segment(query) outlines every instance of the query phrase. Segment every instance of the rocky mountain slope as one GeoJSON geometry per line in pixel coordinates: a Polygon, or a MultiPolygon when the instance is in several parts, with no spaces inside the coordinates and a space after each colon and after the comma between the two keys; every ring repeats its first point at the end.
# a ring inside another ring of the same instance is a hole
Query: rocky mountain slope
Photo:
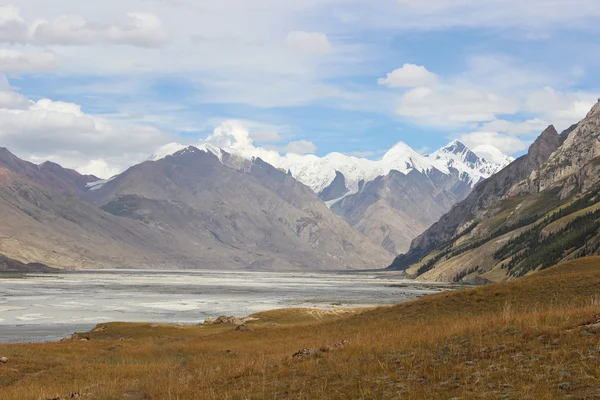
{"type": "MultiPolygon", "coordinates": [[[[491,147],[487,149],[490,156],[495,158],[490,162],[479,156],[459,141],[455,141],[424,158],[439,166],[421,170],[413,168],[403,172],[394,171],[361,185],[354,194],[347,194],[339,200],[332,202],[331,209],[337,214],[341,216],[359,231],[389,251],[395,253],[407,251],[412,240],[433,224],[455,204],[465,198],[478,183],[487,178],[508,164],[512,159],[491,147]]],[[[332,185],[340,186],[343,177],[340,173],[332,185]]]]}
{"type": "Polygon", "coordinates": [[[48,162],[38,165],[20,159],[11,153],[8,149],[0,147],[0,170],[4,170],[11,171],[22,178],[34,183],[41,187],[61,194],[73,196],[79,196],[88,190],[86,185],[100,179],[92,175],[82,175],[74,170],[66,169],[55,163],[48,162]]]}
{"type": "Polygon", "coordinates": [[[232,252],[232,265],[256,268],[290,268],[295,265],[307,269],[362,268],[384,264],[389,257],[387,253],[354,230],[345,222],[331,212],[310,189],[287,174],[258,159],[252,161],[237,159],[223,152],[221,160],[213,154],[192,146],[154,162],[147,162],[133,167],[91,194],[90,201],[112,214],[141,221],[161,229],[172,229],[197,246],[205,246],[204,253],[232,252]],[[251,258],[239,254],[243,251],[251,252],[251,258]]]}
{"type": "Polygon", "coordinates": [[[0,272],[12,272],[25,273],[40,272],[45,273],[52,272],[56,272],[59,270],[47,266],[43,264],[39,263],[30,263],[26,264],[16,260],[7,257],[0,254],[0,272]]]}
{"type": "Polygon", "coordinates": [[[48,163],[38,166],[22,161],[4,149],[0,177],[0,253],[18,260],[72,268],[104,267],[155,268],[214,268],[318,269],[373,268],[385,265],[391,256],[354,230],[325,206],[311,190],[288,175],[259,160],[246,161],[223,153],[221,161],[211,153],[187,147],[173,156],[135,166],[120,176],[97,185],[88,185],[96,177],[83,177],[48,163]]]}
{"type": "MultiPolygon", "coordinates": [[[[457,196],[450,191],[441,187],[440,182],[430,178],[427,174],[416,171],[412,171],[406,174],[392,170],[388,175],[376,179],[366,184],[358,193],[346,197],[333,205],[331,209],[346,220],[360,232],[392,253],[406,250],[413,239],[425,230],[457,202],[457,196]]],[[[447,175],[440,174],[441,178],[447,175]]]]}
{"type": "Polygon", "coordinates": [[[194,256],[178,249],[164,232],[157,231],[140,222],[116,217],[73,196],[65,196],[42,187],[25,176],[4,168],[0,169],[0,252],[6,256],[26,263],[35,262],[62,268],[157,268],[182,267],[194,263],[194,256]]]}
{"type": "Polygon", "coordinates": [[[565,260],[598,253],[600,249],[599,219],[600,199],[600,101],[582,121],[559,135],[552,125],[546,129],[530,148],[529,152],[489,179],[479,184],[465,200],[455,206],[426,232],[414,240],[408,252],[397,257],[390,268],[401,270],[425,280],[459,280],[478,275],[494,280],[523,275],[565,260]]]}

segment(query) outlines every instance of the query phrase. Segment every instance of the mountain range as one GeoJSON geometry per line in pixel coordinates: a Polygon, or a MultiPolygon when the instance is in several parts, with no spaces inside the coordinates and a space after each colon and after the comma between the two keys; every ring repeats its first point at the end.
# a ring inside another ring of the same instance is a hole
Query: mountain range
{"type": "MultiPolygon", "coordinates": [[[[283,156],[276,152],[252,147],[227,147],[219,148],[206,142],[194,148],[213,154],[221,160],[228,154],[247,160],[261,159],[279,169],[286,172],[307,186],[338,215],[379,246],[392,253],[408,250],[411,240],[435,222],[457,202],[465,198],[476,185],[508,165],[513,159],[492,146],[479,146],[473,151],[459,141],[455,141],[429,155],[423,155],[401,142],[392,147],[379,161],[333,153],[324,156],[287,154],[283,156]]],[[[171,143],[158,150],[149,160],[159,160],[189,147],[176,143],[171,143]]]]}
{"type": "Polygon", "coordinates": [[[600,100],[583,120],[559,134],[553,126],[549,126],[530,147],[528,153],[476,187],[465,200],[457,204],[436,223],[413,241],[408,252],[397,257],[390,268],[405,271],[411,276],[425,280],[456,281],[478,277],[494,281],[519,277],[567,260],[600,253],[600,100]]]}
{"type": "Polygon", "coordinates": [[[388,265],[395,253],[408,247],[410,241],[471,192],[472,188],[512,160],[493,148],[480,148],[478,154],[456,141],[430,155],[421,155],[402,143],[394,146],[379,162],[335,153],[322,158],[310,155],[273,156],[273,152],[263,152],[264,158],[208,144],[196,146],[166,145],[144,163],[133,166],[123,173],[106,180],[84,175],[49,162],[38,165],[20,159],[4,148],[0,149],[0,214],[4,223],[0,229],[0,254],[25,262],[41,262],[53,267],[82,268],[242,268],[278,270],[301,269],[309,270],[378,268],[388,265]]]}

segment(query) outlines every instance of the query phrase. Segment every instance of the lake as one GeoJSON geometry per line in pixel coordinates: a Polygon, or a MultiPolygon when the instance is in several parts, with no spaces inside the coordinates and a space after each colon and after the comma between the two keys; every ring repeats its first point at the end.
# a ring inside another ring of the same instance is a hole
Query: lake
{"type": "Polygon", "coordinates": [[[49,275],[31,275],[22,279],[0,279],[0,343],[56,341],[76,331],[87,331],[99,323],[112,321],[196,324],[207,318],[222,315],[246,316],[256,312],[280,308],[300,307],[315,308],[364,307],[394,304],[414,299],[441,290],[432,286],[402,279],[395,273],[294,273],[215,271],[115,271],[78,272],[49,275]]]}

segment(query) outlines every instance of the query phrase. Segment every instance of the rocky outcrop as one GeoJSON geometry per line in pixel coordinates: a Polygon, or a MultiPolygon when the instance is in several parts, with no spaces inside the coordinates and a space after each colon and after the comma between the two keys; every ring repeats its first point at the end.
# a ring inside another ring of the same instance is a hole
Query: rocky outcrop
{"type": "Polygon", "coordinates": [[[563,197],[574,190],[585,192],[600,180],[600,165],[598,161],[600,156],[600,100],[588,114],[568,135],[559,151],[553,154],[546,165],[542,166],[533,178],[530,192],[535,193],[557,185],[563,186],[561,193],[563,197]]]}
{"type": "Polygon", "coordinates": [[[245,320],[241,318],[239,318],[232,316],[220,316],[216,318],[213,318],[215,319],[209,318],[205,319],[204,324],[205,325],[217,325],[230,324],[238,326],[242,326],[245,322],[245,320]]]}
{"type": "Polygon", "coordinates": [[[334,179],[331,184],[324,189],[319,195],[322,200],[326,202],[338,199],[345,195],[349,190],[346,185],[345,176],[340,172],[336,170],[336,175],[334,179]]]}
{"type": "Polygon", "coordinates": [[[57,272],[59,269],[52,268],[46,265],[39,263],[24,263],[10,258],[2,255],[0,255],[0,272],[32,273],[42,273],[57,272]]]}
{"type": "Polygon", "coordinates": [[[322,346],[319,348],[302,348],[292,355],[292,358],[301,359],[314,356],[318,356],[324,353],[328,353],[335,350],[339,350],[345,348],[351,344],[346,340],[341,341],[337,342],[331,346],[322,346]]]}
{"type": "Polygon", "coordinates": [[[547,161],[550,157],[560,146],[560,136],[553,125],[548,126],[530,147],[527,156],[527,158],[530,164],[537,167],[540,166],[547,161]]]}

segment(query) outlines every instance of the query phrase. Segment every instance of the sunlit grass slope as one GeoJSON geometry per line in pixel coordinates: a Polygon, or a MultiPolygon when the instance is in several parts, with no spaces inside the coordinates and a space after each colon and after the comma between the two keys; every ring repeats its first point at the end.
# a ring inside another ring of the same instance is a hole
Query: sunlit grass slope
{"type": "Polygon", "coordinates": [[[0,345],[0,356],[7,356],[10,362],[0,365],[0,398],[10,400],[65,398],[75,394],[91,399],[449,399],[515,399],[600,398],[600,327],[593,326],[600,311],[600,258],[583,258],[510,282],[467,290],[433,295],[402,305],[359,312],[320,312],[313,310],[282,310],[255,315],[259,319],[246,324],[247,330],[236,330],[234,325],[182,327],[161,325],[119,323],[102,325],[94,332],[78,335],[79,340],[48,344],[0,345]],[[315,349],[305,356],[291,357],[301,348],[315,349]]]}

